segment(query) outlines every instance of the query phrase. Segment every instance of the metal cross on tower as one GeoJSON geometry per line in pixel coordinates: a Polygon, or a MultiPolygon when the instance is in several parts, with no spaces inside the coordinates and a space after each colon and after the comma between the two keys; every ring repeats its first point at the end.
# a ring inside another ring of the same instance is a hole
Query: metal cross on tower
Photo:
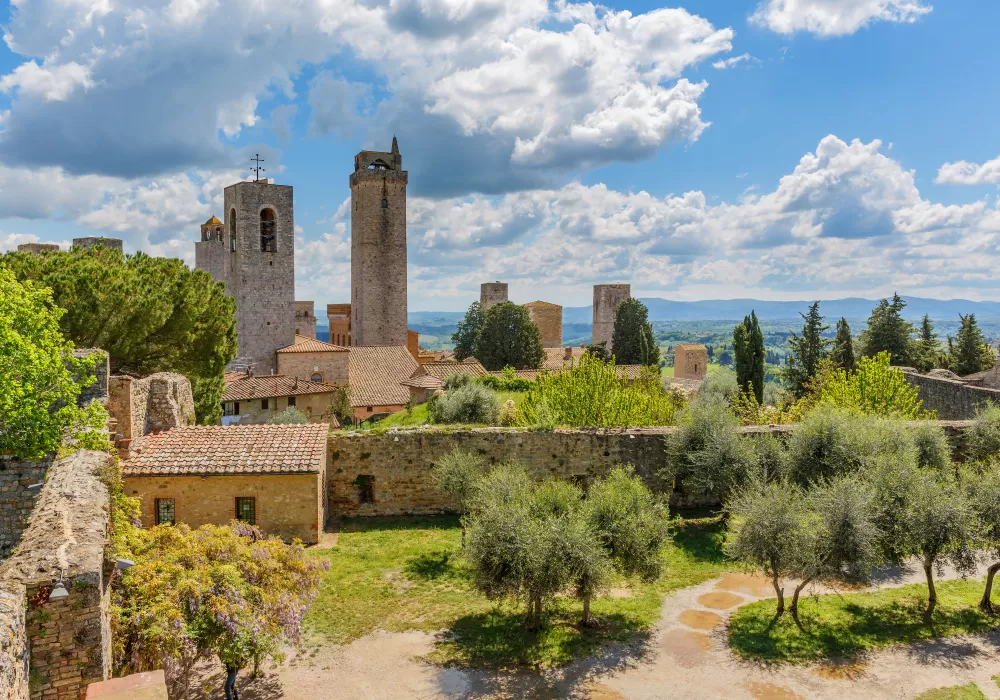
{"type": "Polygon", "coordinates": [[[249,160],[256,163],[256,165],[250,169],[255,175],[254,183],[255,182],[259,181],[261,173],[266,171],[260,164],[265,161],[259,157],[259,153],[249,160]]]}

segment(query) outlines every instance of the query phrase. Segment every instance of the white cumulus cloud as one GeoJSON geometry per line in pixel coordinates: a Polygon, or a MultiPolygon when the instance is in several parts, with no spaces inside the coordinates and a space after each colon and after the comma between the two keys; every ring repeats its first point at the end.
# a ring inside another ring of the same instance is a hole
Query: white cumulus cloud
{"type": "Polygon", "coordinates": [[[763,0],[751,16],[751,22],[782,34],[790,34],[803,31],[826,37],[852,34],[871,23],[879,21],[902,23],[913,23],[932,11],[932,6],[921,0],[763,0]]]}
{"type": "Polygon", "coordinates": [[[962,161],[947,163],[941,166],[936,179],[937,183],[974,185],[981,184],[993,184],[1000,183],[1000,157],[980,164],[962,161]]]}

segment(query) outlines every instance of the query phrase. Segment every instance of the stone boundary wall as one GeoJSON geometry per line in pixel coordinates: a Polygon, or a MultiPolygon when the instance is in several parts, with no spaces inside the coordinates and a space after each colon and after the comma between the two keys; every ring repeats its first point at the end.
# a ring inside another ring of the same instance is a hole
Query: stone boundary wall
{"type": "Polygon", "coordinates": [[[39,495],[39,490],[30,490],[28,486],[43,482],[46,472],[51,465],[52,461],[23,461],[0,457],[0,562],[7,558],[20,540],[22,533],[39,495]]]}
{"type": "Polygon", "coordinates": [[[100,475],[110,456],[103,452],[81,450],[53,463],[14,554],[0,565],[0,591],[14,591],[14,599],[6,606],[0,604],[0,630],[12,630],[12,649],[0,652],[16,659],[28,658],[18,636],[23,628],[30,657],[31,689],[27,696],[23,683],[10,689],[0,685],[4,700],[83,700],[89,683],[106,679],[111,672],[110,568],[104,558],[108,525],[109,495],[100,475]],[[70,594],[64,599],[48,600],[47,595],[60,580],[70,594]],[[27,605],[18,605],[17,595],[23,586],[27,605]]]}
{"type": "Polygon", "coordinates": [[[113,375],[108,382],[108,395],[107,408],[110,414],[117,422],[115,430],[122,438],[130,440],[137,439],[150,432],[166,430],[175,427],[195,424],[194,402],[190,381],[181,374],[164,372],[153,374],[143,378],[136,378],[125,375],[113,375]]]}
{"type": "MultiPolygon", "coordinates": [[[[677,428],[619,429],[608,430],[562,429],[548,431],[508,428],[449,429],[433,428],[372,434],[357,433],[331,436],[328,442],[328,517],[434,514],[449,510],[450,505],[438,492],[429,476],[433,463],[456,448],[482,455],[491,463],[517,459],[536,477],[556,476],[585,485],[607,474],[610,469],[621,464],[633,464],[638,473],[653,490],[662,493],[669,487],[657,475],[665,463],[665,440],[677,428]],[[374,502],[362,502],[362,486],[370,481],[374,502]]],[[[939,421],[948,436],[957,460],[964,454],[964,431],[971,423],[939,421]]],[[[793,430],[792,426],[752,426],[740,429],[747,435],[771,433],[785,438],[793,430]]],[[[679,493],[672,493],[673,505],[698,505],[679,493]]]]}
{"type": "Polygon", "coordinates": [[[29,657],[26,618],[27,601],[25,588],[22,584],[14,582],[0,582],[0,698],[7,700],[20,700],[29,696],[29,657]]]}
{"type": "Polygon", "coordinates": [[[924,409],[935,411],[939,420],[972,420],[975,416],[976,410],[990,401],[1000,404],[1000,390],[976,386],[960,381],[938,377],[934,377],[904,370],[904,375],[911,386],[916,387],[924,409]]]}

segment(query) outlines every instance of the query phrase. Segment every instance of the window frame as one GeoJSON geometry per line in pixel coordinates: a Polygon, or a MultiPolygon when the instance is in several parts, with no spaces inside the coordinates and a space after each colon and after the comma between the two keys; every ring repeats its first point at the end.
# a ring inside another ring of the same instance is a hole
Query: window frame
{"type": "Polygon", "coordinates": [[[297,407],[297,397],[294,395],[292,395],[287,397],[288,407],[297,407]]]}
{"type": "Polygon", "coordinates": [[[241,497],[235,497],[235,519],[246,523],[255,526],[257,525],[257,521],[256,496],[243,496],[241,497]],[[241,516],[241,505],[245,505],[249,504],[251,511],[251,518],[249,521],[241,516]]]}
{"type": "Polygon", "coordinates": [[[176,506],[176,499],[171,497],[156,497],[154,501],[153,518],[155,526],[164,525],[175,525],[177,521],[176,506]],[[161,503],[170,502],[170,507],[172,515],[172,519],[168,522],[165,522],[161,517],[161,513],[160,509],[161,503]]]}

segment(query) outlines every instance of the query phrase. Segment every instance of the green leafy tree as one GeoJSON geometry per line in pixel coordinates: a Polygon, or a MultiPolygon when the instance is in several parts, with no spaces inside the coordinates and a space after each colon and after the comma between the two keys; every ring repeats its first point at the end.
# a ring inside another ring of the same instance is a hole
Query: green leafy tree
{"type": "Polygon", "coordinates": [[[913,343],[910,336],[913,332],[913,326],[901,316],[906,304],[898,294],[894,294],[891,301],[886,299],[881,300],[869,317],[867,328],[861,333],[861,356],[875,356],[882,352],[888,352],[892,365],[901,366],[910,366],[913,355],[913,343]]]}
{"type": "Polygon", "coordinates": [[[540,332],[531,320],[529,312],[523,307],[507,301],[490,307],[485,314],[481,332],[476,344],[476,357],[488,371],[498,371],[508,366],[518,369],[536,369],[542,366],[544,354],[540,332]]]}
{"type": "Polygon", "coordinates": [[[758,404],[763,403],[763,390],[765,375],[765,359],[764,338],[754,311],[751,315],[747,316],[742,323],[737,325],[734,330],[734,350],[738,385],[741,391],[754,395],[758,404]]]}
{"type": "Polygon", "coordinates": [[[947,363],[947,358],[942,355],[937,338],[937,334],[929,315],[925,314],[921,322],[918,337],[914,344],[913,351],[913,362],[915,367],[922,372],[927,372],[936,367],[944,367],[947,363]]]}
{"type": "Polygon", "coordinates": [[[600,343],[588,345],[585,351],[594,357],[606,361],[611,360],[611,354],[608,349],[606,340],[600,343]]]}
{"type": "Polygon", "coordinates": [[[289,406],[284,410],[272,416],[267,420],[267,424],[306,424],[309,422],[306,415],[293,406],[289,406]]]}
{"type": "Polygon", "coordinates": [[[867,356],[860,359],[854,372],[836,370],[826,378],[822,385],[818,403],[866,415],[891,416],[912,419],[932,417],[928,412],[922,410],[922,402],[918,397],[918,389],[909,384],[901,370],[891,366],[889,353],[884,351],[873,357],[867,356]]]}
{"type": "Polygon", "coordinates": [[[629,298],[617,306],[612,341],[612,346],[617,363],[624,365],[640,364],[653,366],[659,364],[660,352],[653,334],[652,327],[648,320],[648,308],[638,299],[629,298]]]}
{"type": "Polygon", "coordinates": [[[77,428],[86,422],[85,412],[76,405],[81,388],[93,382],[93,360],[73,358],[73,344],[62,335],[59,324],[64,312],[53,304],[50,290],[30,281],[19,283],[12,273],[0,264],[0,453],[9,453],[22,458],[38,458],[57,449],[66,431],[77,428]]]}
{"type": "Polygon", "coordinates": [[[678,430],[666,440],[666,464],[660,475],[669,484],[673,484],[675,489],[724,500],[733,488],[741,484],[754,457],[750,444],[739,435],[739,422],[727,405],[719,401],[698,400],[688,407],[681,416],[678,430]]]}
{"type": "Polygon", "coordinates": [[[236,356],[235,302],[224,293],[223,285],[215,282],[207,272],[190,269],[178,259],[151,257],[141,253],[127,256],[114,249],[99,246],[41,255],[15,252],[0,257],[20,281],[32,280],[52,289],[54,303],[67,311],[58,321],[63,334],[79,347],[99,347],[108,352],[112,372],[129,372],[142,375],[163,371],[181,372],[191,380],[199,422],[216,423],[221,415],[225,367],[236,356]]]}
{"type": "Polygon", "coordinates": [[[983,558],[990,557],[983,597],[979,604],[980,609],[989,614],[995,614],[992,598],[992,589],[995,577],[1000,568],[1000,466],[993,460],[986,463],[982,471],[978,473],[969,470],[963,476],[963,482],[968,490],[972,508],[982,527],[983,558]]]}
{"type": "Polygon", "coordinates": [[[290,545],[236,520],[229,526],[206,525],[193,531],[185,524],[133,530],[129,555],[136,564],[119,578],[113,591],[112,612],[114,656],[118,673],[126,674],[164,668],[174,697],[186,697],[195,662],[214,654],[231,673],[251,665],[256,669],[265,659],[278,653],[283,645],[300,642],[302,618],[309,604],[317,596],[321,572],[329,563],[306,555],[299,541],[290,545]]]}
{"type": "Polygon", "coordinates": [[[465,548],[466,536],[466,517],[476,490],[477,484],[486,471],[486,464],[484,459],[478,455],[455,448],[454,450],[434,463],[431,473],[432,478],[437,488],[458,510],[461,516],[462,538],[462,547],[465,548]]]}
{"type": "Polygon", "coordinates": [[[836,329],[836,333],[830,357],[835,366],[848,372],[854,371],[856,365],[851,330],[846,318],[842,318],[837,322],[836,329]]]}
{"type": "Polygon", "coordinates": [[[965,438],[968,456],[973,460],[989,460],[1000,456],[1000,405],[991,402],[987,403],[977,408],[972,426],[966,431],[965,438]]]}
{"type": "Polygon", "coordinates": [[[457,360],[462,361],[468,358],[476,356],[476,351],[484,320],[484,314],[480,302],[472,302],[463,320],[459,321],[456,332],[451,337],[454,346],[454,353],[457,360]]]}
{"type": "MultiPolygon", "coordinates": [[[[592,485],[583,504],[585,517],[615,569],[624,576],[637,576],[646,581],[653,581],[659,578],[663,565],[663,548],[669,540],[667,510],[635,473],[631,466],[613,468],[608,476],[592,485]]],[[[589,568],[578,584],[578,594],[584,602],[583,624],[590,624],[590,602],[595,588],[587,578],[589,568]]]]}
{"type": "Polygon", "coordinates": [[[801,336],[793,333],[788,342],[790,347],[786,360],[784,376],[794,394],[799,398],[806,393],[806,386],[811,378],[815,375],[820,362],[826,355],[826,349],[829,342],[822,337],[822,333],[828,329],[829,325],[823,325],[823,317],[819,312],[819,301],[810,305],[807,315],[800,313],[804,321],[801,336]]]}
{"type": "Polygon", "coordinates": [[[966,315],[960,315],[961,325],[954,343],[951,347],[948,360],[949,366],[952,371],[961,376],[977,373],[993,367],[996,363],[996,358],[990,346],[986,342],[973,313],[966,315]]]}

